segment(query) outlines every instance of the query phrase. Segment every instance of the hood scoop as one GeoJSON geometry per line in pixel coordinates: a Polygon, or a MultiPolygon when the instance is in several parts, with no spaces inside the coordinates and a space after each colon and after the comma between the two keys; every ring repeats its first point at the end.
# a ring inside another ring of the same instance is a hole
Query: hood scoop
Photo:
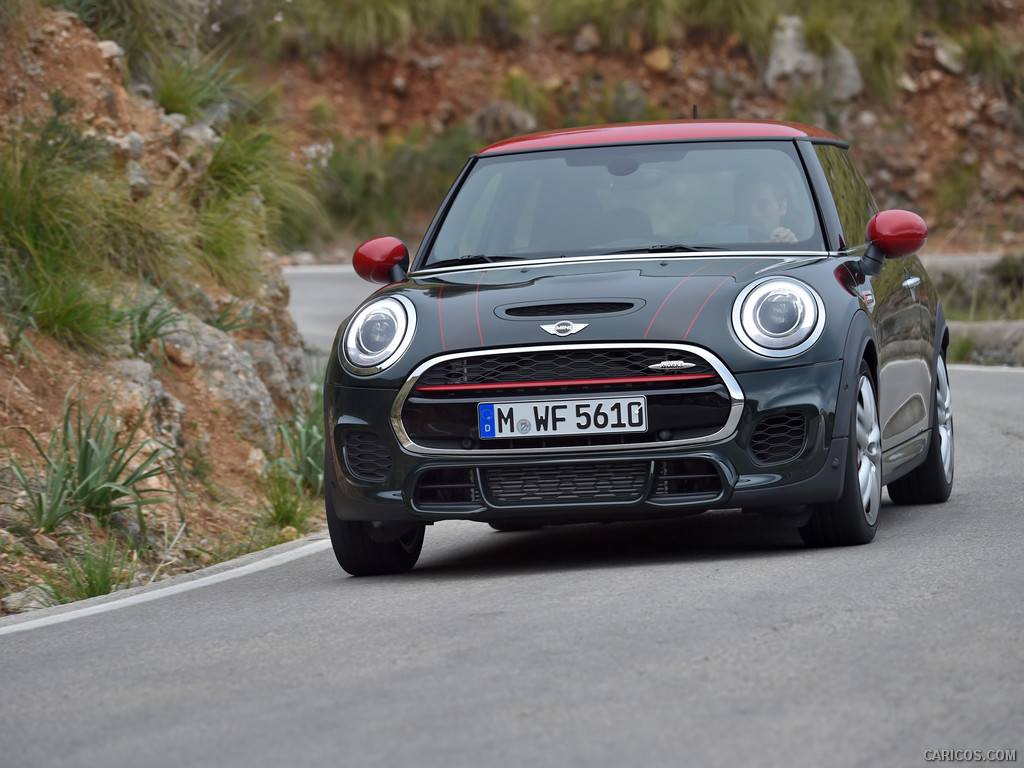
{"type": "Polygon", "coordinates": [[[603,316],[628,314],[644,307],[645,301],[637,299],[592,299],[586,301],[572,300],[552,301],[539,304],[535,303],[508,305],[496,309],[495,313],[500,317],[511,320],[524,319],[562,319],[568,316],[577,317],[599,315],[603,316]]]}

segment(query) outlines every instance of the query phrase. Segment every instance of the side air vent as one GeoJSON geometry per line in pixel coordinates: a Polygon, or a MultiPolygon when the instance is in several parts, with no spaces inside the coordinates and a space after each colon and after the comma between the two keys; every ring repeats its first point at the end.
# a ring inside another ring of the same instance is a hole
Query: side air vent
{"type": "Polygon", "coordinates": [[[749,445],[749,453],[758,463],[766,465],[775,464],[795,459],[803,449],[807,431],[806,421],[802,413],[796,412],[788,412],[767,417],[758,422],[753,431],[749,445]]]}
{"type": "Polygon", "coordinates": [[[336,433],[336,445],[344,459],[348,471],[354,478],[367,482],[383,482],[392,470],[392,459],[382,439],[372,431],[346,430],[341,437],[341,445],[337,444],[338,437],[336,433]]]}

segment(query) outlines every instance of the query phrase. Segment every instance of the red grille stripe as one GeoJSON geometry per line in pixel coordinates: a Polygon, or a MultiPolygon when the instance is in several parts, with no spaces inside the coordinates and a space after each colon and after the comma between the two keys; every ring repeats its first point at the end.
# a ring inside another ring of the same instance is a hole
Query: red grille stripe
{"type": "Polygon", "coordinates": [[[635,377],[546,381],[472,384],[432,385],[415,387],[417,391],[454,391],[523,388],[537,388],[561,386],[587,386],[611,384],[692,381],[718,378],[715,374],[680,374],[674,375],[635,377]]]}

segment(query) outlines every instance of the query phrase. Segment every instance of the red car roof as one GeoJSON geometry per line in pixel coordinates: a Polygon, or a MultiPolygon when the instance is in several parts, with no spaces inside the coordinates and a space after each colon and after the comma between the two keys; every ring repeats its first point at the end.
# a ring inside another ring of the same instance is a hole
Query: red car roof
{"type": "Polygon", "coordinates": [[[836,136],[819,128],[796,123],[761,121],[705,120],[679,121],[599,125],[538,133],[502,140],[487,147],[478,154],[557,148],[561,147],[677,141],[709,139],[762,138],[819,138],[839,140],[836,136]]]}

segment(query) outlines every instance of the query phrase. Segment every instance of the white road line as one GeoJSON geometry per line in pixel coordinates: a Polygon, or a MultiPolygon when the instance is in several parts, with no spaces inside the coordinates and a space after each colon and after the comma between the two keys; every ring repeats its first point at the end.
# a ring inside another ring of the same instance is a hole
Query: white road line
{"type": "Polygon", "coordinates": [[[0,636],[61,623],[128,607],[205,587],[267,569],[325,550],[332,545],[328,539],[312,541],[299,547],[235,568],[197,579],[139,593],[116,600],[0,627],[0,636]]]}

